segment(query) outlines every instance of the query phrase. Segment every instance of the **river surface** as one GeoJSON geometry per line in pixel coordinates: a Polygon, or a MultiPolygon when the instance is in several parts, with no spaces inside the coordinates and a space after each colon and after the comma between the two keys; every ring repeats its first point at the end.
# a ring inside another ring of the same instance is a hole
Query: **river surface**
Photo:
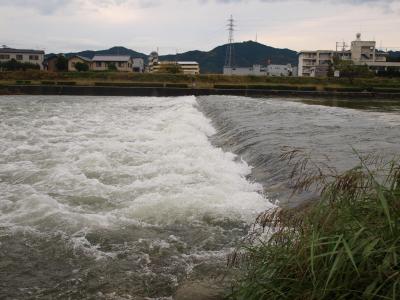
{"type": "Polygon", "coordinates": [[[291,197],[288,179],[289,167],[279,159],[282,146],[303,147],[316,156],[327,154],[335,167],[346,170],[358,162],[353,148],[362,153],[376,152],[388,156],[400,153],[400,105],[395,102],[382,103],[360,102],[354,107],[354,102],[232,97],[227,96],[159,98],[118,97],[4,96],[0,98],[0,299],[170,299],[188,283],[200,282],[215,290],[225,276],[226,256],[246,234],[257,215],[275,204],[296,206],[304,197],[291,197]]]}

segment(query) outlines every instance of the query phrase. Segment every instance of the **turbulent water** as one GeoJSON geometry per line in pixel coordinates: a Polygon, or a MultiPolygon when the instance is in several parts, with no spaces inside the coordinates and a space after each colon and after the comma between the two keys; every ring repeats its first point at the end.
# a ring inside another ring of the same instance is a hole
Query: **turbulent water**
{"type": "Polygon", "coordinates": [[[226,255],[247,232],[258,213],[273,206],[268,199],[288,202],[289,188],[287,182],[288,168],[279,159],[281,145],[302,146],[316,154],[324,153],[330,156],[334,165],[340,168],[349,167],[356,162],[352,147],[362,152],[377,151],[385,155],[400,153],[400,119],[399,106],[392,104],[390,112],[371,107],[366,110],[343,108],[331,103],[300,102],[281,99],[260,99],[236,97],[182,97],[178,98],[100,97],[0,97],[0,299],[158,299],[170,297],[190,282],[206,282],[211,289],[223,283],[226,255]]]}

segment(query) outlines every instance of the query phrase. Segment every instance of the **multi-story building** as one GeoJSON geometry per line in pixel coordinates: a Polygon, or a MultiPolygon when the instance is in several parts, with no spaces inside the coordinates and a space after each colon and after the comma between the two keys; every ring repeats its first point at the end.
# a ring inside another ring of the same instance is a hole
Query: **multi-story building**
{"type": "Polygon", "coordinates": [[[339,51],[335,50],[300,51],[299,58],[298,75],[306,77],[320,77],[327,76],[329,65],[332,64],[335,57],[342,60],[350,60],[357,65],[366,65],[375,70],[382,69],[389,67],[395,67],[400,68],[400,63],[391,62],[387,62],[387,58],[388,54],[376,49],[376,41],[361,41],[361,34],[357,34],[356,40],[352,42],[350,50],[344,49],[339,51]]]}
{"type": "Polygon", "coordinates": [[[158,53],[156,52],[152,52],[149,57],[148,60],[147,72],[151,73],[155,73],[160,72],[161,69],[167,65],[175,65],[179,66],[179,67],[185,75],[196,75],[200,74],[200,67],[198,62],[192,61],[159,61],[158,53]]]}
{"type": "Polygon", "coordinates": [[[283,65],[270,64],[265,67],[260,65],[254,65],[251,67],[229,67],[225,66],[223,70],[223,74],[226,75],[249,76],[247,75],[258,76],[297,76],[297,68],[292,66],[291,64],[283,65]]]}
{"type": "Polygon", "coordinates": [[[17,62],[26,63],[30,63],[35,64],[39,66],[42,71],[43,69],[43,64],[45,52],[41,50],[14,49],[4,46],[2,47],[4,48],[0,48],[0,62],[5,62],[9,61],[13,59],[17,61],[17,62]]]}

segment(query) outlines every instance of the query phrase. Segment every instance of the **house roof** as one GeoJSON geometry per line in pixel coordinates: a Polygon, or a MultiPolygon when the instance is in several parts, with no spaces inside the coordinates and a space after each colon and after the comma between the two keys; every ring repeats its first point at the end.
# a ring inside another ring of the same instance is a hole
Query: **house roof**
{"type": "Polygon", "coordinates": [[[25,54],[44,54],[46,53],[42,50],[36,50],[22,49],[18,49],[3,47],[5,48],[0,48],[0,53],[8,53],[25,54]]]}
{"type": "Polygon", "coordinates": [[[70,59],[76,57],[84,61],[90,62],[93,61],[89,58],[83,56],[77,55],[73,55],[75,56],[70,57],[70,59]]]}
{"type": "Polygon", "coordinates": [[[183,65],[198,65],[198,62],[194,61],[178,61],[178,64],[183,65]]]}
{"type": "Polygon", "coordinates": [[[130,60],[131,58],[130,56],[126,56],[108,55],[97,55],[93,57],[92,61],[97,62],[125,62],[130,60]]]}

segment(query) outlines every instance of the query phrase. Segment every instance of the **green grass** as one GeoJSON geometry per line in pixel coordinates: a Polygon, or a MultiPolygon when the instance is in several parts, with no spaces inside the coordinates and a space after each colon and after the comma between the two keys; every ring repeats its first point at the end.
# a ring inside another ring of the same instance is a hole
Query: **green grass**
{"type": "Polygon", "coordinates": [[[96,82],[145,83],[143,84],[151,83],[176,84],[181,85],[185,84],[191,86],[195,83],[196,87],[205,88],[212,88],[215,86],[225,86],[233,89],[245,86],[251,88],[264,89],[284,87],[289,90],[319,90],[330,89],[334,91],[368,90],[379,89],[391,89],[395,90],[400,89],[400,78],[383,78],[379,77],[371,78],[356,78],[352,79],[344,78],[312,78],[298,77],[234,76],[224,76],[220,74],[203,74],[196,76],[180,74],[159,74],[119,72],[49,72],[34,70],[27,71],[5,72],[0,72],[0,82],[16,81],[16,80],[37,82],[46,81],[72,81],[77,82],[77,85],[92,85],[96,82]]]}
{"type": "MultiPolygon", "coordinates": [[[[342,174],[338,174],[330,168],[324,168],[315,164],[313,168],[308,169],[309,159],[302,159],[295,162],[293,176],[295,190],[302,191],[315,188],[321,192],[321,199],[316,203],[306,205],[300,209],[276,209],[265,213],[258,218],[257,224],[266,230],[268,238],[252,239],[230,258],[231,265],[238,268],[241,274],[234,285],[230,299],[256,300],[289,299],[400,299],[400,164],[398,160],[384,164],[375,158],[361,159],[360,165],[342,174]]],[[[292,161],[297,154],[293,152],[287,157],[292,161]]]]}

